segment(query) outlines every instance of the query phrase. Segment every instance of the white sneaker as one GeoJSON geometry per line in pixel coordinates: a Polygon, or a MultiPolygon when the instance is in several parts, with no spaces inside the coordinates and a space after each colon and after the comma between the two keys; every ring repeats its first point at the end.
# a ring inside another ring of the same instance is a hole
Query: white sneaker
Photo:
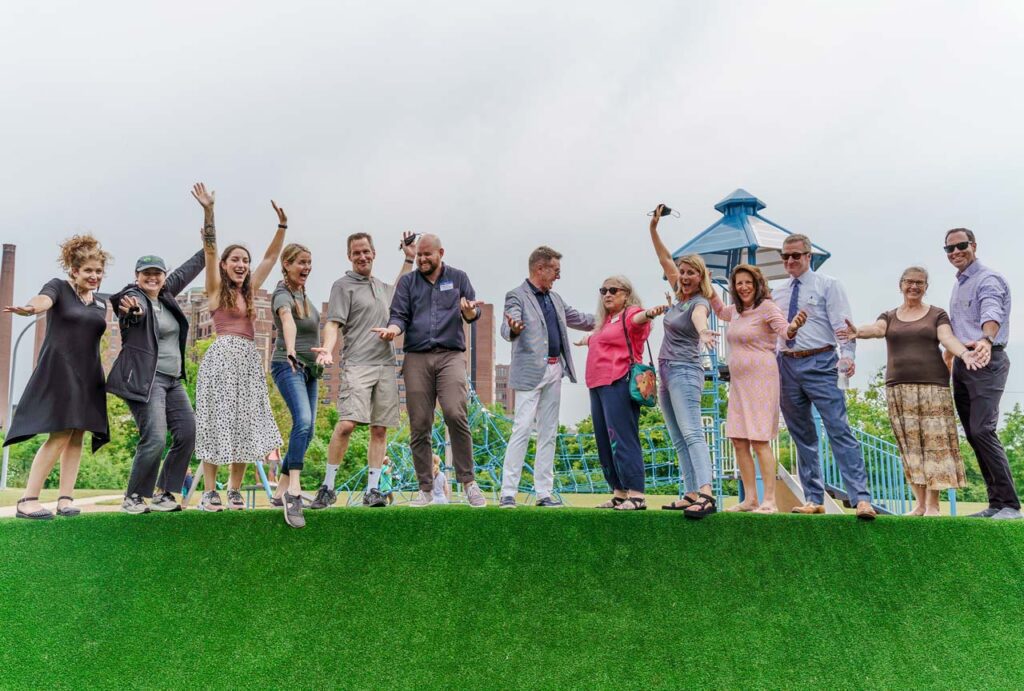
{"type": "Polygon", "coordinates": [[[470,506],[476,508],[481,508],[486,506],[487,504],[486,498],[476,482],[473,482],[465,485],[464,489],[467,500],[470,506]]]}
{"type": "Polygon", "coordinates": [[[415,507],[422,507],[430,505],[432,502],[432,498],[431,493],[421,490],[420,490],[415,498],[410,502],[410,506],[415,507]]]}

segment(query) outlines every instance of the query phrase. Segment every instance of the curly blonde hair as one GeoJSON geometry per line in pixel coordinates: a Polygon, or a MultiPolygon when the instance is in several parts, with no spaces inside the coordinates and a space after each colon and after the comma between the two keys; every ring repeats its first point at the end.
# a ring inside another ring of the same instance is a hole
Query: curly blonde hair
{"type": "Polygon", "coordinates": [[[59,265],[70,275],[73,269],[78,269],[88,261],[98,261],[105,267],[106,263],[112,260],[112,254],[103,250],[98,240],[90,234],[77,234],[60,244],[59,265]]]}

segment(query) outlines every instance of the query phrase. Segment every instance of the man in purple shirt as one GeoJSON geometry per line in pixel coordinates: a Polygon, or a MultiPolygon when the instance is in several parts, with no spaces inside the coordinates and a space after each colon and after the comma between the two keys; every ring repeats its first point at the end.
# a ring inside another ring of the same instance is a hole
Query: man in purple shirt
{"type": "Polygon", "coordinates": [[[399,279],[392,299],[388,327],[370,329],[383,340],[390,341],[403,333],[405,357],[402,372],[406,388],[406,401],[410,425],[410,445],[420,490],[410,505],[420,507],[432,503],[433,472],[431,439],[435,407],[439,401],[450,438],[457,480],[463,484],[468,503],[474,507],[485,507],[486,499],[475,481],[471,431],[468,425],[466,351],[463,324],[479,319],[480,311],[473,286],[465,273],[442,262],[444,249],[437,235],[426,234],[421,237],[416,252],[417,271],[406,274],[399,279]]]}
{"type": "Polygon", "coordinates": [[[1010,363],[1005,351],[1009,336],[1009,323],[1011,300],[1009,285],[1002,275],[988,268],[975,258],[977,246],[974,233],[966,228],[956,228],[946,232],[944,249],[950,262],[958,270],[951,297],[949,315],[954,335],[978,354],[982,362],[989,361],[988,366],[978,370],[970,370],[957,358],[952,369],[954,401],[967,439],[975,453],[987,488],[990,507],[972,516],[999,519],[1021,519],[1020,504],[1005,451],[997,435],[1001,398],[1008,375],[1010,363]]]}

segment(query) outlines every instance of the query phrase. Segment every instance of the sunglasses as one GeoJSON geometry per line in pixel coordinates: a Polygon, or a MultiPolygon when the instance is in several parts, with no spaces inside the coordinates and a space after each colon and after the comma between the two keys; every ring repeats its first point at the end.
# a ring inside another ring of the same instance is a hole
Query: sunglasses
{"type": "Polygon", "coordinates": [[[598,292],[603,296],[607,294],[616,295],[620,290],[624,292],[626,290],[618,287],[601,287],[598,292]]]}
{"type": "Polygon", "coordinates": [[[968,241],[964,241],[958,243],[946,245],[944,247],[945,253],[950,254],[957,250],[962,251],[966,250],[972,243],[968,241]]]}
{"type": "Polygon", "coordinates": [[[779,253],[783,261],[796,260],[800,259],[803,255],[810,254],[807,252],[796,252],[792,253],[779,253]]]}

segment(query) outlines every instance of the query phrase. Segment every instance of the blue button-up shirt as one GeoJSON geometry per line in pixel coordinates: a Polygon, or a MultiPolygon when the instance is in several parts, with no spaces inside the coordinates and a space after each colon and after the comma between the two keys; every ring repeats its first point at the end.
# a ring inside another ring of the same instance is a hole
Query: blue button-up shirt
{"type": "MultiPolygon", "coordinates": [[[[405,335],[403,346],[404,352],[427,352],[436,348],[465,351],[466,347],[459,299],[475,300],[475,291],[466,274],[460,270],[443,264],[441,273],[435,283],[430,283],[419,270],[402,275],[397,284],[391,305],[388,326],[397,325],[405,335]]],[[[476,319],[480,315],[478,308],[476,319]]]]}
{"type": "Polygon", "coordinates": [[[999,324],[999,329],[993,340],[993,345],[1007,345],[1009,338],[1009,319],[1011,311],[1011,295],[1009,285],[1003,276],[976,260],[956,275],[957,281],[953,286],[950,304],[949,315],[954,335],[962,342],[976,341],[984,336],[982,325],[990,320],[999,324]]]}
{"type": "MultiPolygon", "coordinates": [[[[809,270],[799,277],[800,284],[797,305],[807,313],[807,320],[797,334],[794,345],[787,349],[784,338],[779,340],[779,349],[796,351],[811,350],[837,344],[836,330],[846,327],[846,318],[852,319],[852,314],[846,294],[840,282],[835,278],[809,270]]],[[[791,278],[773,291],[772,298],[784,314],[788,316],[789,305],[795,279],[791,278]]],[[[855,342],[840,344],[842,357],[855,358],[855,342]]]]}
{"type": "Polygon", "coordinates": [[[547,356],[550,358],[556,358],[560,356],[562,352],[562,347],[561,336],[557,312],[548,292],[539,289],[528,280],[527,282],[541,307],[545,319],[548,337],[548,351],[547,356]]]}

